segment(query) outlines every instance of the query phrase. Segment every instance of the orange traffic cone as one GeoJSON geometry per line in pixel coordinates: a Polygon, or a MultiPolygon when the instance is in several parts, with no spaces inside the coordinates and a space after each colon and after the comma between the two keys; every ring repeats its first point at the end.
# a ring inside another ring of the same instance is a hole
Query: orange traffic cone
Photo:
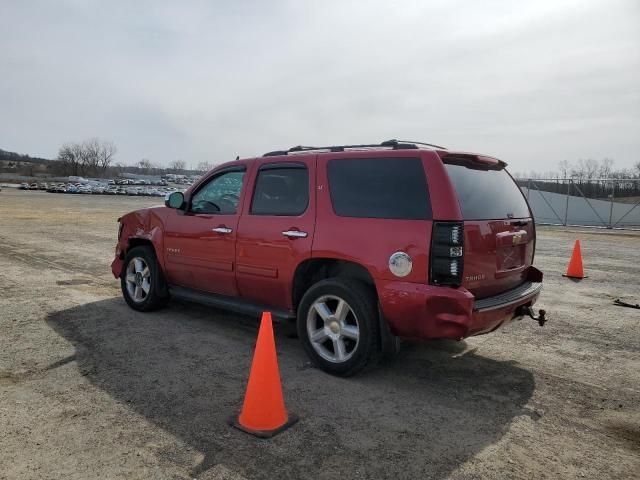
{"type": "Polygon", "coordinates": [[[571,258],[568,266],[567,271],[563,276],[573,278],[580,279],[588,277],[584,274],[581,254],[580,241],[576,240],[571,258]]]}
{"type": "Polygon", "coordinates": [[[271,314],[270,312],[264,312],[261,321],[249,379],[241,413],[238,417],[233,417],[229,422],[236,428],[259,437],[268,438],[284,430],[295,423],[299,419],[294,415],[288,415],[285,407],[276,353],[271,314]]]}

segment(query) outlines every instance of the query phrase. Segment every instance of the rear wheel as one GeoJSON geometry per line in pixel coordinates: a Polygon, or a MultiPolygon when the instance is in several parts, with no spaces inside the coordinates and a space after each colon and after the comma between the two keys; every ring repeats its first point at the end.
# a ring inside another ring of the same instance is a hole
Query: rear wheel
{"type": "Polygon", "coordinates": [[[368,366],[376,363],[380,356],[377,302],[375,296],[369,288],[358,280],[334,278],[321,281],[312,286],[304,296],[299,306],[297,324],[299,337],[308,355],[317,366],[329,373],[342,376],[353,375],[368,366]]]}
{"type": "Polygon", "coordinates": [[[150,311],[164,306],[168,300],[162,272],[159,267],[154,250],[148,246],[139,246],[128,251],[124,263],[124,269],[121,275],[121,287],[125,300],[130,307],[139,311],[150,311]]]}

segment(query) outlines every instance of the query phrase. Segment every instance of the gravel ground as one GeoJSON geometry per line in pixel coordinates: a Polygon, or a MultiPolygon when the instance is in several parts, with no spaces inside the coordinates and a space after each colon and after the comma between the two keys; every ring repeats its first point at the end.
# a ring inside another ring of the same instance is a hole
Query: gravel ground
{"type": "Polygon", "coordinates": [[[194,305],[174,303],[162,311],[142,315],[127,308],[109,269],[117,230],[116,217],[130,210],[159,203],[155,198],[75,196],[5,189],[0,192],[0,479],[95,478],[158,479],[327,478],[450,478],[454,479],[635,478],[640,470],[640,311],[611,305],[616,297],[640,304],[640,236],[628,233],[539,228],[536,265],[545,272],[545,289],[538,305],[549,312],[550,322],[542,329],[533,321],[516,322],[495,333],[461,342],[407,343],[398,357],[365,374],[351,379],[333,378],[311,367],[288,326],[276,325],[276,338],[287,406],[302,419],[295,426],[269,441],[259,440],[229,427],[226,419],[240,408],[257,330],[256,320],[194,305]],[[575,239],[580,237],[588,278],[578,283],[562,277],[575,239]]]}

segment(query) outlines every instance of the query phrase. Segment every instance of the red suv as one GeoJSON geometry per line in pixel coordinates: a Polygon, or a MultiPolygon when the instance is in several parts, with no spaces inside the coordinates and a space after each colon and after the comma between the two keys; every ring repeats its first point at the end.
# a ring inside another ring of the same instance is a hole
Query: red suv
{"type": "Polygon", "coordinates": [[[297,322],[298,336],[311,359],[323,370],[340,375],[351,375],[397,347],[397,337],[459,339],[492,331],[504,323],[527,314],[536,319],[531,308],[542,288],[542,273],[532,266],[535,247],[535,226],[527,201],[500,160],[480,155],[451,151],[427,144],[392,140],[380,144],[322,147],[296,147],[255,158],[235,161],[215,167],[184,193],[170,193],[164,206],[133,211],[119,219],[120,227],[112,272],[120,281],[125,300],[134,310],[147,311],[164,305],[170,296],[251,314],[269,310],[277,317],[297,322]]]}

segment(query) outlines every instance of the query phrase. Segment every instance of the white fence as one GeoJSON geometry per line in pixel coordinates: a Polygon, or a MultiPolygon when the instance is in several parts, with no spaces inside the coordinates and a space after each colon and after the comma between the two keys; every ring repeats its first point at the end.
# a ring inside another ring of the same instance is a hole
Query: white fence
{"type": "Polygon", "coordinates": [[[527,198],[533,212],[537,224],[573,226],[586,226],[603,228],[640,230],[640,179],[597,179],[586,182],[578,182],[572,179],[515,179],[527,198]]]}

